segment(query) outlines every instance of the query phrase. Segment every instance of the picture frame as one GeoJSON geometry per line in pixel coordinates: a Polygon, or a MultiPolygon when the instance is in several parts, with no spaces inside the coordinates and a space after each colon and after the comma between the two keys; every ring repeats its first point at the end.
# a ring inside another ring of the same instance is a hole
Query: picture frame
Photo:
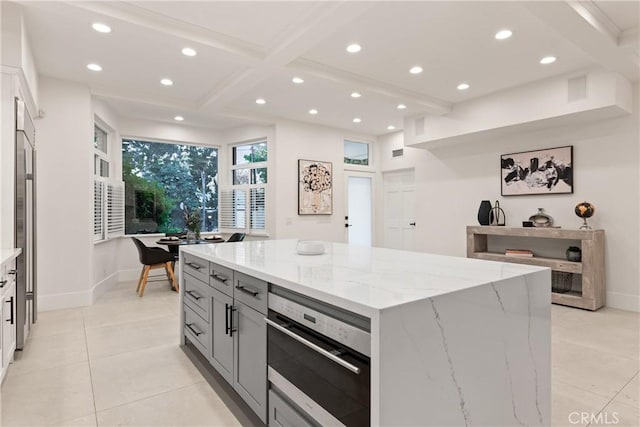
{"type": "Polygon", "coordinates": [[[332,202],[333,188],[332,162],[329,162],[298,159],[298,215],[331,215],[333,206],[332,202]]]}
{"type": "Polygon", "coordinates": [[[574,190],[573,173],[573,146],[563,146],[501,155],[500,161],[501,179],[501,196],[537,195],[546,194],[572,194],[574,190]]]}

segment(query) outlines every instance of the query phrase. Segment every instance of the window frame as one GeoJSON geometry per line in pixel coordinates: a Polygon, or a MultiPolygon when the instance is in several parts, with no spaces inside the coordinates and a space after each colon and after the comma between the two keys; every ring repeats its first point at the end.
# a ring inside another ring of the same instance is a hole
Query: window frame
{"type": "Polygon", "coordinates": [[[225,173],[228,184],[220,188],[220,196],[219,200],[222,200],[222,194],[227,192],[240,191],[245,193],[244,219],[245,227],[222,227],[223,221],[220,219],[223,214],[223,210],[220,206],[219,225],[220,232],[243,232],[248,235],[257,236],[269,236],[268,227],[269,183],[269,160],[273,154],[270,153],[269,137],[263,137],[254,139],[238,142],[228,144],[227,151],[229,159],[225,162],[228,168],[225,173]],[[238,164],[234,164],[235,160],[234,149],[240,146],[255,145],[257,144],[265,144],[267,151],[267,160],[259,162],[250,162],[238,164]],[[234,184],[234,179],[235,171],[240,170],[250,170],[252,169],[265,169],[267,173],[267,179],[265,183],[234,184]],[[263,217],[261,223],[264,224],[264,228],[252,228],[252,224],[254,219],[252,215],[252,208],[254,201],[251,195],[253,190],[263,189],[263,217]]]}
{"type": "MultiPolygon", "coordinates": [[[[217,144],[207,144],[202,142],[188,141],[182,141],[152,137],[141,136],[137,135],[126,134],[120,136],[120,148],[119,152],[121,162],[124,163],[122,156],[122,143],[126,140],[135,140],[150,143],[154,143],[176,145],[182,145],[214,149],[217,151],[217,159],[218,163],[217,170],[217,184],[218,196],[216,209],[218,213],[218,219],[217,228],[211,231],[201,231],[201,235],[217,234],[221,232],[220,221],[220,200],[222,189],[220,178],[225,172],[223,168],[225,162],[224,157],[224,146],[217,144]]],[[[126,225],[124,237],[137,237],[142,236],[146,237],[159,236],[165,236],[164,232],[146,233],[138,233],[130,234],[126,233],[126,225]]],[[[122,171],[120,176],[122,179],[122,171]]]]}
{"type": "Polygon", "coordinates": [[[375,171],[375,167],[374,148],[373,141],[369,141],[361,138],[345,136],[343,137],[342,152],[342,159],[343,157],[342,165],[344,170],[361,171],[375,171]],[[348,163],[344,161],[345,154],[344,149],[345,142],[350,142],[363,144],[367,144],[368,158],[368,165],[360,165],[348,163]]]}

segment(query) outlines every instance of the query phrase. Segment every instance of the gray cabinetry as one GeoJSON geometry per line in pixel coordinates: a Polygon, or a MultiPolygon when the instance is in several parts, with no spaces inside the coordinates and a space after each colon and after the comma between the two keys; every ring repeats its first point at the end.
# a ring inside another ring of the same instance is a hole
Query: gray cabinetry
{"type": "Polygon", "coordinates": [[[246,403],[265,421],[267,397],[266,364],[266,324],[264,320],[265,314],[257,311],[242,303],[236,301],[235,305],[237,322],[234,322],[234,327],[237,323],[237,331],[234,335],[234,377],[233,386],[246,403]]]}
{"type": "Polygon", "coordinates": [[[267,312],[267,298],[268,286],[265,282],[185,253],[183,264],[184,271],[182,287],[184,294],[184,334],[207,359],[212,367],[233,386],[236,391],[253,411],[266,423],[267,413],[266,325],[264,319],[267,312]]]}
{"type": "Polygon", "coordinates": [[[233,299],[229,296],[213,288],[211,297],[212,307],[212,341],[211,365],[231,384],[233,384],[233,364],[234,346],[230,323],[233,306],[233,299]]]}
{"type": "Polygon", "coordinates": [[[286,401],[277,393],[272,390],[269,390],[268,399],[269,397],[269,406],[268,425],[271,427],[313,427],[314,425],[295,408],[286,401]]]}

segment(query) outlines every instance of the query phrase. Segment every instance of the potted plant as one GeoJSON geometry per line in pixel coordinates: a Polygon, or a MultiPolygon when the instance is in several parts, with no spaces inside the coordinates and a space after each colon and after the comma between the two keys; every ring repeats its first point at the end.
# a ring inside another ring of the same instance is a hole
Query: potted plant
{"type": "Polygon", "coordinates": [[[186,226],[188,231],[187,236],[188,240],[200,240],[201,222],[200,211],[196,209],[190,211],[188,207],[183,204],[182,207],[186,226]]]}

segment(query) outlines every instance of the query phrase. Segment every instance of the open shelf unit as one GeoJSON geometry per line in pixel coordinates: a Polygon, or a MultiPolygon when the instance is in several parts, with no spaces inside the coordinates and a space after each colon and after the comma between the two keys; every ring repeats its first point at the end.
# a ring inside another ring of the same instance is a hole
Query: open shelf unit
{"type": "Polygon", "coordinates": [[[488,260],[540,266],[547,267],[557,271],[581,274],[581,292],[571,291],[564,293],[552,292],[552,303],[561,304],[591,310],[596,310],[604,305],[605,299],[604,234],[604,230],[564,230],[556,228],[518,228],[495,226],[467,226],[467,257],[488,260]],[[573,262],[560,258],[538,257],[516,257],[508,256],[502,253],[489,252],[488,236],[522,237],[520,247],[527,248],[526,238],[536,238],[574,240],[580,240],[582,253],[582,262],[573,262]]]}

